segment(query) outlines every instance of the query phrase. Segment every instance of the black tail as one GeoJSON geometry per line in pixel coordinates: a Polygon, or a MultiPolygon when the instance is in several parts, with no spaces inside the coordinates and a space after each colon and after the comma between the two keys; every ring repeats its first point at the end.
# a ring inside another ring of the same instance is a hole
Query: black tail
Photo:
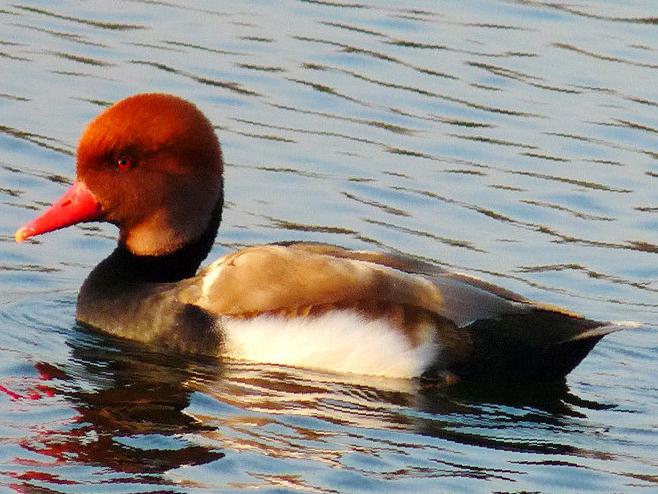
{"type": "Polygon", "coordinates": [[[565,376],[575,368],[603,336],[623,328],[622,326],[609,325],[556,311],[539,309],[527,314],[503,316],[497,319],[479,320],[464,328],[469,331],[473,345],[473,349],[470,360],[460,365],[453,370],[463,376],[476,375],[480,378],[495,379],[499,378],[523,380],[530,379],[553,379],[565,376]]]}

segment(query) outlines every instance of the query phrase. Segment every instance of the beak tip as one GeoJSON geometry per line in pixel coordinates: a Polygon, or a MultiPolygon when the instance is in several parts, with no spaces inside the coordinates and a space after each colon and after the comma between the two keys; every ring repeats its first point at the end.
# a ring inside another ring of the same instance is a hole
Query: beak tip
{"type": "Polygon", "coordinates": [[[25,241],[30,235],[30,232],[28,228],[24,227],[22,227],[15,232],[15,239],[16,243],[21,243],[25,241]]]}
{"type": "Polygon", "coordinates": [[[101,206],[97,199],[82,181],[76,181],[63,195],[37,217],[17,230],[14,236],[17,243],[23,243],[26,239],[85,221],[91,221],[101,218],[101,206]]]}

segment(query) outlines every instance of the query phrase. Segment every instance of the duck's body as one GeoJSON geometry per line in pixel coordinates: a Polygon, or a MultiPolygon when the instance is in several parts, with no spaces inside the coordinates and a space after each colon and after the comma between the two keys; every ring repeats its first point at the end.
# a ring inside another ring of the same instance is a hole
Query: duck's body
{"type": "Polygon", "coordinates": [[[577,365],[602,336],[616,329],[555,308],[534,305],[521,297],[470,277],[451,273],[427,263],[395,255],[349,250],[324,244],[296,243],[250,247],[224,256],[196,274],[197,268],[210,250],[220,222],[223,199],[221,149],[209,122],[193,105],[171,95],[145,94],[123,100],[101,114],[85,131],[78,149],[78,177],[72,188],[44,214],[17,232],[17,241],[81,221],[105,220],[117,224],[121,231],[118,248],[94,269],[80,291],[77,310],[78,321],[115,335],[180,351],[323,369],[394,377],[513,376],[524,378],[549,378],[565,375],[577,365]]]}

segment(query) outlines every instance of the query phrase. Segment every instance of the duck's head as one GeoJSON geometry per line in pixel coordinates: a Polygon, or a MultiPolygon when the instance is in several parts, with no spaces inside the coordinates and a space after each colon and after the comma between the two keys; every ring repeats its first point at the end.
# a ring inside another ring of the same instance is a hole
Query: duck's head
{"type": "Polygon", "coordinates": [[[138,255],[161,255],[173,252],[204,234],[222,204],[222,183],[223,165],[220,145],[210,122],[193,104],[174,96],[162,94],[139,94],[119,101],[95,118],[83,132],[77,151],[77,174],[75,182],[67,192],[40,216],[17,231],[15,239],[19,242],[33,236],[85,221],[108,221],[120,228],[120,242],[131,252],[138,255]]]}

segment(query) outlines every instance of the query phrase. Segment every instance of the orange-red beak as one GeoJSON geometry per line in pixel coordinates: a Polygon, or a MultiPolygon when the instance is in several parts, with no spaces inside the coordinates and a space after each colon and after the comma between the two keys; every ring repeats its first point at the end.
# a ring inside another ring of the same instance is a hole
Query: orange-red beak
{"type": "Polygon", "coordinates": [[[39,216],[16,231],[15,238],[17,242],[22,242],[30,237],[66,227],[78,223],[98,219],[101,214],[101,206],[96,198],[83,182],[77,180],[61,197],[39,216]]]}

